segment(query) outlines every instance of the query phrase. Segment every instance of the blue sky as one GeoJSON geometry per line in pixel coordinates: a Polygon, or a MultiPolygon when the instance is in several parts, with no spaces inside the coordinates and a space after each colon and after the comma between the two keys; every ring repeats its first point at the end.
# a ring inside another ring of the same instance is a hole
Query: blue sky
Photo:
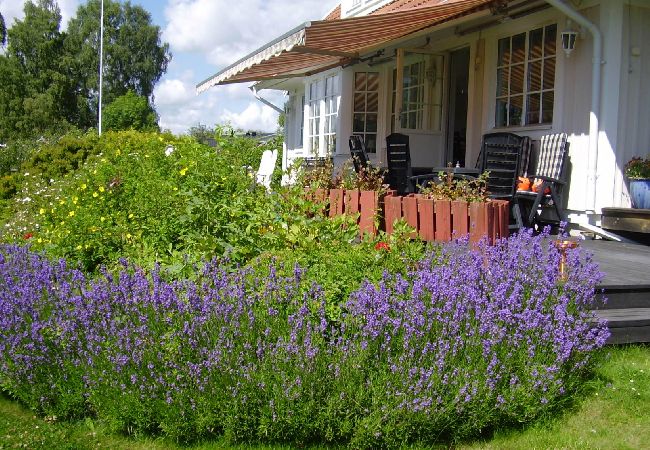
{"type": "MultiPolygon", "coordinates": [[[[200,123],[208,126],[229,122],[236,128],[273,131],[277,128],[277,114],[270,108],[257,101],[249,90],[248,83],[215,87],[197,96],[194,88],[196,84],[255,49],[305,21],[320,19],[337,4],[337,0],[159,0],[132,0],[131,4],[139,4],[151,13],[153,22],[161,27],[163,40],[170,44],[173,57],[166,74],[158,84],[154,92],[156,109],[160,116],[160,124],[163,129],[169,129],[175,133],[183,133],[190,127],[200,123]]],[[[0,0],[0,9],[9,27],[15,18],[22,18],[23,0],[0,0]]],[[[77,9],[86,0],[57,0],[62,12],[64,26],[77,9]]],[[[282,106],[285,100],[281,94],[268,91],[262,94],[277,105],[282,106]]]]}

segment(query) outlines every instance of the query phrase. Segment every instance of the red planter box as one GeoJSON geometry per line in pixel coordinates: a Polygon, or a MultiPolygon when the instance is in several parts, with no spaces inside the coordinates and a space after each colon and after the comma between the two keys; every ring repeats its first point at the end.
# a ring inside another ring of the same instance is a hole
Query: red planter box
{"type": "Polygon", "coordinates": [[[454,238],[461,238],[469,235],[470,242],[474,244],[487,237],[490,244],[509,236],[509,201],[495,200],[482,203],[468,203],[464,201],[432,200],[419,195],[397,196],[390,190],[383,198],[375,191],[366,191],[333,189],[329,191],[317,190],[310,195],[311,199],[324,202],[329,199],[329,213],[323,206],[323,213],[332,217],[343,214],[359,214],[359,225],[361,234],[376,235],[378,226],[389,234],[393,232],[395,222],[403,218],[424,241],[449,241],[454,238]]]}

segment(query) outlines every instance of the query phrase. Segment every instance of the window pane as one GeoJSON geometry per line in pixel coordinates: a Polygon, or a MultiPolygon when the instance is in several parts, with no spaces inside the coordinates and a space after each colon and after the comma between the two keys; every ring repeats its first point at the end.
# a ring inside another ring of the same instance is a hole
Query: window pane
{"type": "Polygon", "coordinates": [[[354,114],[353,123],[353,132],[357,132],[362,133],[365,131],[365,126],[364,121],[365,115],[363,114],[354,114]]]}
{"type": "Polygon", "coordinates": [[[509,117],[509,126],[518,126],[522,124],[523,100],[523,96],[519,95],[520,96],[514,96],[510,98],[509,117]]]}
{"type": "Polygon", "coordinates": [[[553,58],[548,58],[544,60],[544,65],[543,69],[544,73],[543,85],[543,89],[554,89],[555,65],[555,57],[551,57],[553,58]]]}
{"type": "Polygon", "coordinates": [[[498,45],[498,66],[506,65],[510,63],[510,38],[504,38],[499,40],[498,45]]]}
{"type": "Polygon", "coordinates": [[[540,106],[540,94],[536,94],[528,95],[527,101],[527,105],[526,124],[538,124],[540,121],[540,112],[539,114],[540,106]]]}
{"type": "Polygon", "coordinates": [[[366,143],[366,150],[370,153],[376,153],[376,135],[374,134],[366,134],[365,145],[366,143]]]}
{"type": "Polygon", "coordinates": [[[354,112],[362,112],[366,110],[366,97],[365,93],[361,92],[363,93],[355,93],[354,96],[354,112]]]}
{"type": "Polygon", "coordinates": [[[542,57],[543,37],[543,28],[539,28],[530,32],[529,39],[529,59],[538,59],[542,57]]]}
{"type": "Polygon", "coordinates": [[[541,123],[552,123],[553,115],[554,91],[544,92],[542,95],[542,118],[541,123]]]}
{"type": "Polygon", "coordinates": [[[509,68],[505,67],[497,70],[497,97],[508,95],[508,76],[509,68]]]}
{"type": "Polygon", "coordinates": [[[557,25],[553,24],[546,27],[545,28],[544,51],[544,55],[547,56],[556,55],[556,43],[557,25]]]}
{"type": "Polygon", "coordinates": [[[359,73],[355,73],[355,91],[362,91],[366,90],[366,81],[367,77],[365,72],[357,72],[359,73]]]}
{"type": "Polygon", "coordinates": [[[366,131],[375,133],[377,130],[377,114],[368,114],[366,117],[366,131]]]}
{"type": "Polygon", "coordinates": [[[417,114],[414,112],[412,112],[408,114],[408,128],[411,129],[416,129],[417,127],[417,114]]]}
{"type": "Polygon", "coordinates": [[[378,90],[379,86],[379,74],[377,73],[368,73],[367,76],[367,88],[366,90],[370,91],[374,91],[378,90]]]}
{"type": "Polygon", "coordinates": [[[537,62],[529,63],[528,68],[528,90],[529,92],[533,91],[537,91],[541,90],[542,83],[541,80],[541,71],[542,65],[541,61],[535,61],[537,62]]]}
{"type": "Polygon", "coordinates": [[[497,99],[496,103],[495,124],[498,127],[503,127],[507,126],[507,99],[497,99]]]}
{"type": "Polygon", "coordinates": [[[378,111],[378,93],[376,92],[369,92],[367,98],[367,109],[365,109],[369,112],[374,112],[378,111]]]}
{"type": "Polygon", "coordinates": [[[523,93],[524,81],[524,64],[519,64],[511,67],[510,86],[510,95],[523,93]]]}
{"type": "Polygon", "coordinates": [[[525,55],[525,51],[526,33],[522,33],[512,37],[512,54],[511,59],[512,63],[523,62],[525,55]]]}

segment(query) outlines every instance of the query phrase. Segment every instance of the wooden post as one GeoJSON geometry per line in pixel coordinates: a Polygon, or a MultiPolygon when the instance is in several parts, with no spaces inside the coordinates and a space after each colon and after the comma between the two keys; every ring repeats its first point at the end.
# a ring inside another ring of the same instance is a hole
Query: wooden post
{"type": "Polygon", "coordinates": [[[401,128],[401,118],[403,99],[403,78],[404,60],[405,52],[403,48],[398,48],[396,52],[396,75],[395,79],[396,87],[396,91],[394,108],[395,120],[393,129],[396,131],[401,128]]]}
{"type": "Polygon", "coordinates": [[[402,216],[402,196],[387,196],[384,198],[385,206],[384,212],[385,226],[385,230],[387,234],[392,234],[395,221],[399,220],[402,216]]]}
{"type": "Polygon", "coordinates": [[[461,238],[465,236],[469,233],[469,226],[468,219],[469,221],[468,205],[466,201],[451,201],[451,209],[453,229],[452,233],[454,238],[461,238]]]}
{"type": "Polygon", "coordinates": [[[361,235],[368,233],[374,236],[377,231],[375,224],[375,220],[379,209],[379,200],[377,191],[361,191],[360,196],[360,210],[361,214],[359,226],[361,235]]]}
{"type": "Polygon", "coordinates": [[[434,199],[418,198],[417,201],[418,205],[419,225],[419,234],[422,240],[430,242],[435,240],[435,228],[434,199]]]}
{"type": "MultiPolygon", "coordinates": [[[[418,213],[417,198],[411,194],[411,195],[404,197],[402,201],[403,216],[406,220],[409,226],[413,227],[417,234],[418,227],[418,213]]],[[[416,234],[412,234],[411,238],[415,238],[416,234]]]]}
{"type": "Polygon", "coordinates": [[[330,204],[329,207],[329,216],[334,217],[343,214],[344,210],[344,196],[343,198],[344,191],[341,189],[331,189],[329,193],[330,204]]]}
{"type": "Polygon", "coordinates": [[[451,202],[447,200],[435,200],[435,241],[450,241],[452,236],[451,229],[451,202]]]}
{"type": "Polygon", "coordinates": [[[346,190],[345,195],[344,206],[346,214],[356,214],[360,212],[360,192],[357,188],[352,190],[346,190]]]}

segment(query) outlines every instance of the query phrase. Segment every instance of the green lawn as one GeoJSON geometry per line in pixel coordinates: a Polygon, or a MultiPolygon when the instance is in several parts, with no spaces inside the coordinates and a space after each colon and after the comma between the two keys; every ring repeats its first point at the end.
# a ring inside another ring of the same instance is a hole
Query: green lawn
{"type": "MultiPolygon", "coordinates": [[[[556,416],[545,418],[521,430],[512,429],[498,431],[492,437],[459,446],[468,449],[531,449],[564,448],[637,449],[648,448],[650,441],[650,345],[637,345],[605,349],[607,356],[598,371],[596,378],[585,386],[584,393],[572,408],[556,416]]],[[[16,448],[79,449],[101,448],[122,449],[158,449],[179,448],[172,443],[161,439],[135,439],[107,434],[101,425],[89,419],[74,423],[62,423],[35,417],[32,413],[4,396],[0,396],[0,450],[16,448]]],[[[195,449],[216,449],[225,447],[223,442],[216,441],[195,445],[195,449]]],[[[269,448],[273,447],[243,446],[239,448],[269,448]]]]}

